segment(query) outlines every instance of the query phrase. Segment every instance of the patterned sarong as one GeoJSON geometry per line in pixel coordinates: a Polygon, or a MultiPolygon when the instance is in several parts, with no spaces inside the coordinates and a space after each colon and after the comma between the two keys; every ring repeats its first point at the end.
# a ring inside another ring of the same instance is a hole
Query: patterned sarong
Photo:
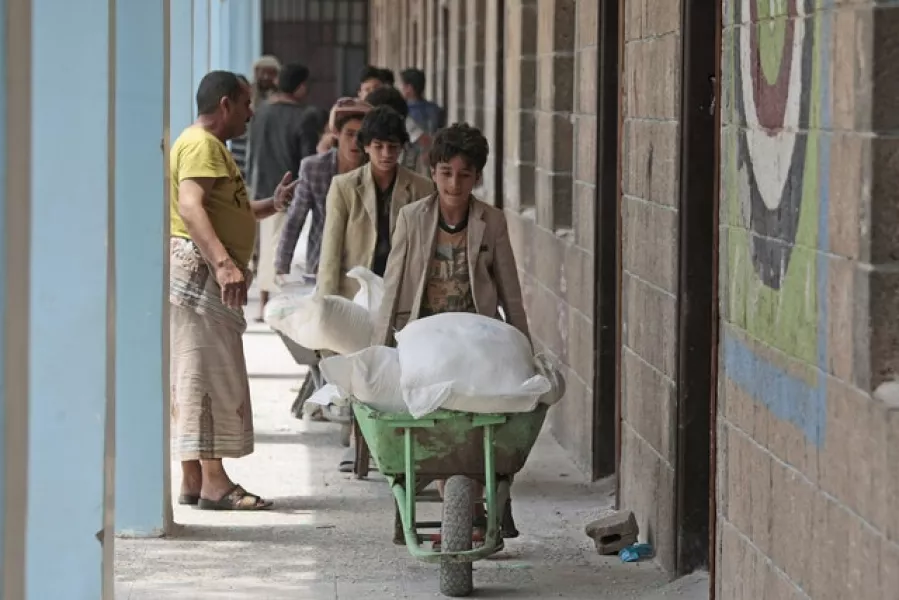
{"type": "Polygon", "coordinates": [[[242,339],[247,324],[242,311],[229,308],[221,303],[221,292],[212,271],[193,242],[182,238],[172,238],[170,245],[170,314],[171,356],[170,360],[173,451],[181,461],[204,459],[239,458],[251,453],[254,448],[254,431],[248,379],[242,339]]]}

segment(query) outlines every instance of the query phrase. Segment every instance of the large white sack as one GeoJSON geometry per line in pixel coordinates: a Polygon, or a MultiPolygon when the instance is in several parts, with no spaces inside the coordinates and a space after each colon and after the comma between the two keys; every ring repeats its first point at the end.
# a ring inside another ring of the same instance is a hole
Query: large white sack
{"type": "Polygon", "coordinates": [[[353,354],[325,358],[318,364],[323,376],[329,384],[337,387],[342,393],[383,412],[407,412],[400,387],[400,367],[397,350],[386,346],[371,346],[353,354]]]}
{"type": "Polygon", "coordinates": [[[528,339],[515,328],[497,319],[470,313],[444,313],[409,322],[396,336],[401,372],[401,387],[408,410],[414,417],[421,417],[442,407],[469,412],[528,412],[534,409],[540,397],[550,391],[552,386],[545,376],[536,373],[534,356],[528,339]]]}
{"type": "Polygon", "coordinates": [[[356,266],[347,272],[347,276],[356,280],[360,284],[360,289],[354,297],[354,302],[366,308],[373,318],[377,315],[384,296],[384,282],[382,278],[371,271],[371,270],[361,266],[356,266]]]}
{"type": "Polygon", "coordinates": [[[303,298],[314,294],[314,288],[293,284],[283,286],[281,292],[273,296],[266,304],[264,310],[264,321],[273,329],[283,333],[282,328],[287,320],[291,318],[291,315],[303,306],[303,298]]]}
{"type": "Polygon", "coordinates": [[[492,397],[488,398],[455,394],[451,394],[441,408],[443,409],[471,413],[493,413],[504,414],[524,412],[529,412],[536,409],[538,404],[554,405],[564,396],[566,389],[565,381],[557,365],[544,354],[537,354],[534,358],[537,374],[545,377],[550,385],[549,391],[538,396],[508,397],[492,397]]]}
{"type": "Polygon", "coordinates": [[[330,295],[286,293],[272,298],[266,307],[265,318],[269,325],[295,342],[311,350],[327,350],[341,354],[349,354],[369,346],[373,330],[371,319],[367,310],[351,301],[339,296],[330,295]]]}
{"type": "Polygon", "coordinates": [[[331,384],[326,384],[313,393],[306,401],[306,404],[313,404],[321,406],[338,405],[338,406],[347,404],[345,392],[335,385],[331,384]]]}

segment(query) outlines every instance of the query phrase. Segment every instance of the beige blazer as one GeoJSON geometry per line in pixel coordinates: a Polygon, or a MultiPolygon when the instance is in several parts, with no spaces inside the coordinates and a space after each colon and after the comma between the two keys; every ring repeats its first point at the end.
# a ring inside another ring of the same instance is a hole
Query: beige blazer
{"type": "MultiPolygon", "coordinates": [[[[436,194],[406,206],[399,213],[385,275],[385,297],[375,324],[373,345],[393,345],[393,333],[402,329],[405,324],[419,317],[427,276],[429,262],[434,253],[439,214],[436,194]]],[[[503,309],[506,321],[530,338],[526,314],[524,310],[517,267],[508,233],[507,224],[503,211],[473,198],[467,228],[468,263],[473,299],[478,314],[499,318],[499,306],[503,309]]]]}
{"type": "MultiPolygon", "coordinates": [[[[359,288],[357,282],[346,276],[347,271],[356,266],[372,267],[377,239],[377,193],[369,163],[355,170],[333,177],[326,200],[326,211],[317,281],[318,292],[327,295],[340,295],[351,300],[359,288]]],[[[435,190],[431,180],[399,165],[390,208],[390,231],[393,236],[398,211],[409,203],[429,195],[435,190]]]]}

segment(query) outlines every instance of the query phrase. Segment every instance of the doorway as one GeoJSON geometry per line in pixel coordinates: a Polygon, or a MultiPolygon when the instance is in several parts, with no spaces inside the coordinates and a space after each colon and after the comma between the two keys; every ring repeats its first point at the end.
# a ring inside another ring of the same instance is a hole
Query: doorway
{"type": "Polygon", "coordinates": [[[619,463],[619,404],[618,400],[619,354],[619,249],[621,180],[619,167],[621,90],[619,84],[621,67],[619,62],[621,39],[619,21],[619,0],[600,0],[598,16],[596,154],[595,219],[595,253],[594,270],[595,292],[594,344],[595,352],[594,373],[592,475],[595,480],[615,474],[619,463]]]}
{"type": "Polygon", "coordinates": [[[714,582],[715,492],[715,431],[718,336],[718,201],[720,114],[719,109],[721,2],[714,3],[712,8],[698,0],[684,0],[682,17],[682,81],[679,212],[678,319],[676,501],[676,569],[680,575],[709,567],[714,582]]]}

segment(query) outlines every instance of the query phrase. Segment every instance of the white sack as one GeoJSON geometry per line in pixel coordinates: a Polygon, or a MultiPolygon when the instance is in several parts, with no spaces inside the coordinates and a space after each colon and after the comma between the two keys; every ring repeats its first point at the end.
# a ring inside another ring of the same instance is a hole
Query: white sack
{"type": "Polygon", "coordinates": [[[311,350],[327,350],[341,354],[349,354],[369,346],[373,330],[372,324],[367,310],[340,296],[323,296],[312,294],[285,293],[271,299],[266,307],[265,320],[274,329],[280,332],[295,342],[311,350]]]}
{"type": "Polygon", "coordinates": [[[345,396],[351,396],[367,405],[384,412],[407,412],[400,387],[400,365],[396,349],[383,346],[372,346],[358,352],[344,356],[332,356],[324,359],[318,364],[323,376],[329,385],[336,386],[345,396]]]}
{"type": "Polygon", "coordinates": [[[376,317],[380,308],[384,295],[384,283],[383,278],[375,274],[370,270],[361,266],[356,266],[347,272],[347,276],[356,280],[360,284],[360,289],[354,297],[354,302],[366,308],[369,312],[372,318],[376,317]]]}
{"type": "Polygon", "coordinates": [[[557,403],[566,394],[566,383],[558,365],[544,354],[540,353],[535,356],[536,369],[539,374],[547,378],[550,384],[551,388],[548,392],[540,396],[539,403],[551,406],[557,403]]]}
{"type": "Polygon", "coordinates": [[[541,396],[551,391],[552,385],[546,377],[536,373],[535,361],[529,341],[519,330],[497,319],[470,313],[444,313],[409,322],[396,336],[401,372],[401,386],[404,400],[410,413],[417,418],[441,408],[487,413],[528,412],[534,410],[541,396]]]}
{"type": "Polygon", "coordinates": [[[306,405],[311,404],[322,406],[337,405],[346,405],[346,396],[339,387],[331,384],[326,384],[313,393],[306,401],[306,405]]]}

